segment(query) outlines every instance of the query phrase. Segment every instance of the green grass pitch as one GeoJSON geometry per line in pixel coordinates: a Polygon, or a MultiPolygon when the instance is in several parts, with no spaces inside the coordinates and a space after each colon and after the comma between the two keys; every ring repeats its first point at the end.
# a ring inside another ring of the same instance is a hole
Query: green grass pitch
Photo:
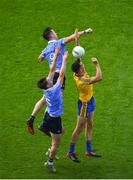
{"type": "Polygon", "coordinates": [[[133,178],[133,105],[132,101],[133,95],[133,57],[132,53],[133,45],[133,0],[55,0],[0,0],[0,178],[32,178],[43,179],[74,178],[78,179],[101,178],[133,178]],[[44,153],[50,145],[50,141],[47,137],[42,135],[37,129],[43,117],[44,107],[37,117],[35,124],[35,135],[31,136],[27,131],[26,124],[26,120],[29,116],[36,101],[42,96],[42,92],[36,87],[36,82],[39,78],[48,73],[48,63],[37,63],[37,58],[42,49],[46,46],[47,42],[42,39],[41,34],[44,27],[51,26],[58,32],[59,37],[63,37],[73,33],[76,27],[80,30],[90,27],[94,29],[94,33],[85,37],[81,37],[80,42],[85,49],[86,53],[83,60],[90,75],[94,75],[95,69],[89,60],[93,56],[98,57],[103,73],[103,81],[94,85],[94,90],[97,108],[95,114],[93,136],[93,148],[102,154],[102,158],[97,159],[85,157],[85,145],[83,131],[81,134],[77,143],[76,150],[81,160],[81,164],[75,164],[65,157],[69,146],[71,134],[75,126],[77,110],[76,106],[78,95],[71,72],[71,64],[73,60],[71,53],[74,43],[70,43],[67,47],[70,55],[66,74],[67,78],[66,88],[64,94],[64,110],[63,121],[66,131],[62,139],[58,154],[61,159],[55,163],[58,171],[56,174],[50,173],[44,168],[43,163],[47,159],[44,155],[44,153]]]}

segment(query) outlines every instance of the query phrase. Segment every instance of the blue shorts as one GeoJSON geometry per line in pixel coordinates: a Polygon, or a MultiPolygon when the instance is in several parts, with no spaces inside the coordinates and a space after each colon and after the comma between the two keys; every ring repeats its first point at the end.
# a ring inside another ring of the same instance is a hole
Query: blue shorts
{"type": "Polygon", "coordinates": [[[81,116],[88,117],[88,113],[94,111],[95,109],[95,101],[93,95],[92,98],[86,103],[84,103],[80,100],[78,100],[78,115],[81,116]]]}

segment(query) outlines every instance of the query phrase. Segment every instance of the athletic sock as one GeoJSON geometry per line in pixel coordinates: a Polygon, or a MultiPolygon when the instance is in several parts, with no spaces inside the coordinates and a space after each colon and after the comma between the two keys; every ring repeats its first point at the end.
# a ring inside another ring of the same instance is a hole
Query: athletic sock
{"type": "Polygon", "coordinates": [[[75,143],[71,143],[69,149],[69,153],[74,153],[75,147],[75,143]]]}
{"type": "Polygon", "coordinates": [[[90,140],[87,140],[86,143],[86,152],[91,152],[92,150],[92,144],[90,140]]]}

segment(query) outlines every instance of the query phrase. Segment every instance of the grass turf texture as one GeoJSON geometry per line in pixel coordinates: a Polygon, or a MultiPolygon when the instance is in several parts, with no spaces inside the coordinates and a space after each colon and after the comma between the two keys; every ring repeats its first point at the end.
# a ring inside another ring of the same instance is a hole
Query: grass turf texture
{"type": "Polygon", "coordinates": [[[54,1],[50,0],[0,0],[0,40],[1,44],[0,49],[0,107],[0,145],[0,178],[90,178],[133,178],[133,143],[132,139],[133,135],[132,111],[133,107],[132,103],[133,91],[133,79],[132,72],[133,68],[132,61],[133,58],[131,49],[133,42],[133,8],[133,0],[76,0],[72,1],[68,0],[58,0],[54,1]],[[32,136],[28,134],[25,123],[36,101],[42,96],[42,92],[36,87],[36,81],[43,75],[48,73],[48,63],[37,63],[37,57],[47,42],[42,40],[41,33],[45,26],[52,26],[58,33],[61,38],[72,33],[77,26],[81,30],[91,26],[94,30],[94,34],[80,39],[81,45],[85,47],[86,53],[83,60],[87,68],[91,75],[95,74],[95,69],[89,60],[93,55],[99,58],[103,73],[103,81],[94,86],[96,102],[97,106],[96,110],[93,137],[93,148],[102,153],[103,157],[99,159],[91,158],[86,158],[84,154],[85,150],[84,135],[81,134],[76,147],[76,151],[79,155],[81,162],[80,164],[75,164],[65,157],[69,146],[71,134],[76,122],[76,115],[77,111],[76,104],[78,96],[76,88],[72,77],[71,66],[73,59],[71,53],[74,43],[69,44],[67,47],[70,53],[68,66],[66,75],[67,79],[66,88],[64,94],[64,108],[63,123],[66,129],[59,151],[60,160],[55,164],[58,171],[56,174],[49,173],[43,166],[43,162],[47,159],[43,154],[49,146],[50,142],[48,138],[44,136],[36,129],[43,116],[44,108],[36,119],[35,126],[36,134],[32,136]]]}

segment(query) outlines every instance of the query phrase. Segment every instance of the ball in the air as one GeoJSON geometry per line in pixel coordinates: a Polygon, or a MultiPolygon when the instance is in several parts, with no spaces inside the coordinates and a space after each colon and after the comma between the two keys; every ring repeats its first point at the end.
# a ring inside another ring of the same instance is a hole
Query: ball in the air
{"type": "Polygon", "coordinates": [[[82,58],[80,57],[84,56],[85,52],[84,48],[80,46],[78,46],[74,47],[74,49],[72,51],[72,55],[77,58],[82,58]]]}

